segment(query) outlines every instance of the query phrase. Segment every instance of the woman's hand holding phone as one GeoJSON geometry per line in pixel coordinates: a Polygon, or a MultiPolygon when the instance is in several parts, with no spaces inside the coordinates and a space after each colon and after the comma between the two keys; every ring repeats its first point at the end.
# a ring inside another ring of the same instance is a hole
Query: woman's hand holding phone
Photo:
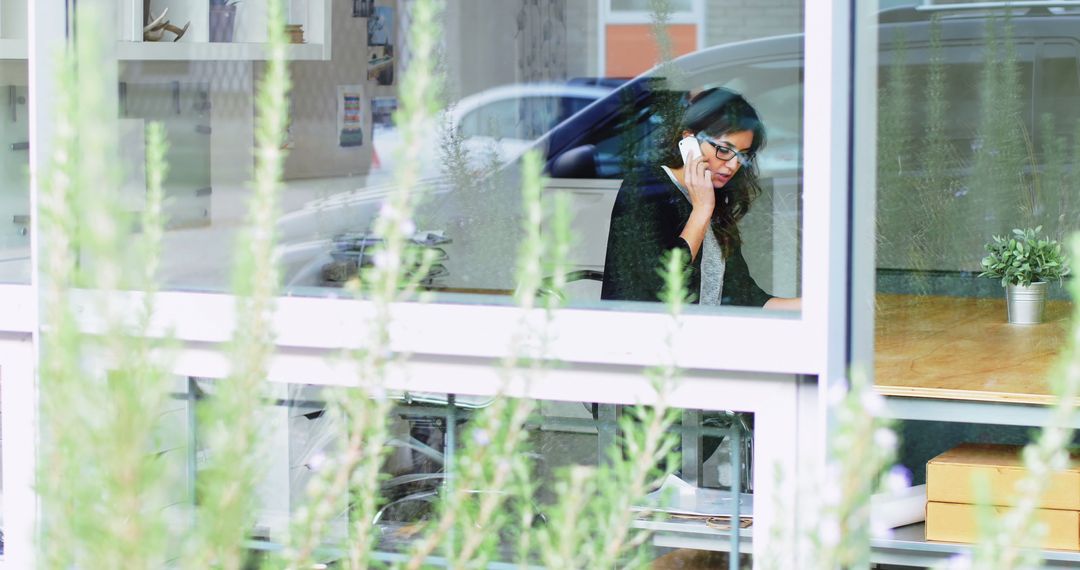
{"type": "Polygon", "coordinates": [[[683,182],[687,189],[692,207],[690,216],[680,235],[690,248],[691,259],[695,259],[699,252],[715,207],[715,193],[711,179],[711,174],[706,168],[706,164],[702,157],[700,145],[696,138],[689,136],[680,141],[679,148],[685,162],[682,171],[683,182]]]}
{"type": "Polygon", "coordinates": [[[711,217],[715,204],[715,193],[712,182],[712,175],[701,155],[700,144],[695,137],[687,137],[680,141],[680,151],[684,158],[683,178],[689,194],[691,203],[696,214],[699,210],[706,218],[711,217]]]}

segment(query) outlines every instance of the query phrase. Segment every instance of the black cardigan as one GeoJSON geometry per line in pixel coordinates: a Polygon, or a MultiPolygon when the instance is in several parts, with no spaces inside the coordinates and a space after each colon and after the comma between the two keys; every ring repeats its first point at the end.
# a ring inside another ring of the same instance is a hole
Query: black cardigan
{"type": "MultiPolygon", "coordinates": [[[[610,225],[601,298],[613,300],[657,301],[665,283],[661,271],[664,254],[677,247],[684,250],[684,259],[690,260],[690,247],[680,236],[692,210],[691,204],[659,166],[635,172],[636,182],[631,177],[624,180],[614,204],[610,225]]],[[[762,307],[772,297],[761,289],[752,278],[740,250],[736,248],[726,259],[721,304],[762,307]]],[[[690,269],[686,287],[696,301],[700,286],[701,255],[687,264],[690,269]]]]}

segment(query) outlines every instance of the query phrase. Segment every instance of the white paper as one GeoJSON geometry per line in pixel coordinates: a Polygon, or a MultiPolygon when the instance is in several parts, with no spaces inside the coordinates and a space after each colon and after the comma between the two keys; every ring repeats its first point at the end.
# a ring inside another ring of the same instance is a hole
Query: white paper
{"type": "MultiPolygon", "coordinates": [[[[734,504],[731,492],[716,489],[698,488],[669,473],[659,489],[647,495],[644,505],[631,507],[636,511],[655,511],[687,516],[733,516],[734,504]]],[[[740,518],[753,518],[753,494],[740,494],[739,513],[740,518]]]]}
{"type": "Polygon", "coordinates": [[[926,484],[909,487],[895,494],[885,493],[876,494],[871,497],[871,511],[872,529],[890,529],[911,524],[925,520],[925,507],[927,499],[926,484]]]}

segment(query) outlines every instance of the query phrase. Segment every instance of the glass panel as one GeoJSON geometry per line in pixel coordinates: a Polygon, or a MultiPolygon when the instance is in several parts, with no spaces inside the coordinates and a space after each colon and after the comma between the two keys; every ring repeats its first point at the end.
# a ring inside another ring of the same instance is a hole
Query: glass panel
{"type": "MultiPolygon", "coordinates": [[[[208,83],[149,82],[124,82],[120,84],[121,102],[121,145],[123,149],[136,148],[141,144],[146,122],[154,121],[162,122],[171,145],[165,157],[170,166],[170,174],[165,190],[165,199],[169,204],[170,214],[166,227],[170,229],[205,226],[208,220],[211,202],[211,136],[209,87],[208,83]]],[[[135,179],[143,180],[146,172],[139,170],[128,172],[127,185],[136,184],[135,179]]],[[[130,164],[140,164],[137,159],[130,164]]]]}
{"type": "MultiPolygon", "coordinates": [[[[673,63],[633,78],[609,72],[600,52],[609,32],[601,30],[599,5],[586,3],[482,2],[449,2],[443,20],[447,41],[438,58],[444,111],[415,146],[423,149],[423,160],[414,160],[424,198],[412,219],[416,239],[438,256],[422,286],[456,301],[509,303],[522,239],[521,166],[525,151],[540,152],[548,180],[544,200],[559,193],[570,197],[574,243],[569,269],[611,282],[630,279],[630,290],[601,293],[599,280],[582,286],[574,301],[656,301],[661,287],[655,276],[664,254],[673,247],[694,252],[691,293],[711,303],[761,306],[773,297],[799,297],[802,88],[801,1],[778,0],[769,12],[746,12],[739,39],[759,38],[755,45],[710,39],[673,63]],[[733,158],[722,162],[711,143],[700,142],[718,176],[701,184],[728,188],[716,206],[700,204],[696,222],[681,238],[692,207],[659,166],[670,166],[681,185],[677,123],[703,109],[710,115],[693,130],[715,138],[747,130],[755,112],[763,129],[735,150],[757,153],[752,168],[733,158]],[[622,182],[640,172],[649,176],[626,184],[628,201],[648,201],[634,193],[659,190],[673,200],[664,217],[617,218],[611,214],[622,182]],[[717,87],[747,100],[738,130],[713,121],[724,113],[717,87]],[[487,34],[490,26],[516,30],[514,34],[487,34]],[[630,227],[659,221],[663,228],[630,227]],[[611,236],[613,223],[629,231],[611,236]],[[631,259],[608,251],[641,253],[631,259]],[[695,112],[685,110],[692,99],[700,103],[695,112]]],[[[371,233],[385,196],[393,187],[401,135],[392,122],[409,53],[405,33],[411,6],[300,0],[290,3],[292,79],[278,234],[283,287],[288,294],[324,295],[339,288],[374,258],[365,251],[381,239],[371,233]]],[[[121,35],[118,78],[122,163],[133,209],[140,210],[145,178],[143,128],[151,121],[163,121],[169,140],[170,173],[165,183],[168,219],[161,272],[167,289],[228,289],[237,237],[244,224],[254,167],[255,91],[264,74],[262,36],[255,24],[266,19],[260,4],[245,3],[213,8],[207,24],[195,0],[170,3],[169,26],[144,38],[121,35]]],[[[636,44],[656,46],[648,24],[630,31],[636,44]]],[[[704,2],[706,17],[720,17],[724,2],[704,2]]],[[[655,54],[635,58],[644,70],[660,62],[655,54]]],[[[144,15],[121,10],[120,20],[142,22],[144,15]]]]}
{"type": "Polygon", "coordinates": [[[0,101],[3,105],[2,124],[0,128],[0,283],[15,283],[28,284],[30,280],[30,253],[29,152],[28,76],[26,61],[0,61],[0,101]]]}
{"type": "MultiPolygon", "coordinates": [[[[856,145],[857,168],[875,168],[877,177],[875,381],[879,391],[897,396],[1039,404],[1053,401],[1049,378],[1053,361],[1065,342],[1069,305],[1059,266],[1024,257],[1046,246],[1027,239],[1060,240],[1080,228],[1080,205],[1076,194],[1080,138],[1080,15],[1071,10],[991,7],[984,4],[933,9],[889,8],[878,17],[876,157],[866,145],[856,145]],[[1003,236],[1005,246],[996,245],[994,236],[1003,236]]],[[[1016,444],[1018,430],[974,429],[954,423],[912,422],[904,428],[907,442],[900,458],[922,481],[926,460],[964,440],[1016,444]]]]}
{"type": "MultiPolygon", "coordinates": [[[[528,529],[534,539],[530,560],[538,560],[536,537],[558,513],[558,502],[573,496],[562,487],[573,468],[601,469],[617,460],[648,466],[643,458],[635,463],[628,459],[627,430],[645,429],[632,407],[546,400],[529,402],[447,394],[391,392],[385,410],[368,401],[367,412],[386,421],[386,442],[375,488],[364,492],[377,495],[373,513],[381,552],[408,552],[433,527],[427,523],[439,518],[438,503],[453,492],[447,485],[471,485],[466,495],[479,498],[490,492],[505,497],[501,511],[527,508],[536,524],[528,529]],[[528,406],[522,440],[511,456],[523,470],[516,475],[529,477],[527,486],[512,478],[499,482],[490,469],[478,480],[457,460],[496,461],[490,446],[503,445],[481,425],[509,433],[518,428],[504,419],[492,424],[501,406],[528,406]]],[[[338,408],[328,401],[342,396],[341,390],[310,385],[267,386],[272,393],[260,414],[266,430],[265,477],[259,488],[261,506],[253,535],[274,542],[287,541],[288,520],[314,508],[309,488],[325,483],[350,450],[338,408]]],[[[647,494],[661,485],[683,486],[682,498],[691,490],[698,503],[691,507],[684,499],[660,505],[670,510],[691,509],[701,515],[730,515],[732,477],[739,477],[740,516],[752,516],[753,415],[674,409],[670,437],[676,453],[649,472],[647,494]],[[731,470],[732,456],[737,456],[737,470],[731,470]]],[[[335,500],[322,542],[331,547],[344,544],[361,507],[341,496],[335,500]]],[[[504,520],[495,559],[506,561],[520,560],[516,547],[523,530],[511,520],[504,520]]],[[[190,386],[203,398],[213,398],[214,380],[194,379],[190,386]]],[[[610,493],[595,492],[583,499],[591,509],[613,499],[610,493]]],[[[660,558],[668,552],[644,546],[647,558],[660,558]]],[[[198,455],[214,453],[200,440],[196,443],[198,455]]],[[[705,516],[685,522],[706,530],[705,516]]],[[[658,494],[632,504],[643,507],[648,500],[664,501],[658,494]]],[[[335,558],[329,549],[320,562],[329,563],[335,558]]],[[[355,418],[351,430],[367,423],[355,418]]],[[[362,441],[355,431],[352,442],[362,441]]]]}

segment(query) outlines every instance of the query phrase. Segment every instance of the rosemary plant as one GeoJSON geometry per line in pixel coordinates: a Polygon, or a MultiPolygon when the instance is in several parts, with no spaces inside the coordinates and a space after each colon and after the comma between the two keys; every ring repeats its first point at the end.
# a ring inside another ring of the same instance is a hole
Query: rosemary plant
{"type": "MultiPolygon", "coordinates": [[[[660,91],[656,104],[657,113],[661,118],[661,125],[657,139],[663,143],[674,140],[680,127],[684,110],[683,95],[691,86],[686,84],[685,73],[677,66],[671,63],[674,57],[673,45],[669,34],[669,25],[674,8],[671,0],[649,0],[650,28],[658,49],[658,69],[657,76],[661,79],[655,87],[660,91]]],[[[632,165],[641,158],[631,153],[626,158],[632,165]]]]}
{"type": "MultiPolygon", "coordinates": [[[[890,421],[881,417],[885,403],[863,374],[853,373],[851,380],[840,380],[830,386],[828,407],[833,421],[826,445],[826,464],[823,472],[804,477],[801,482],[785,481],[785,475],[778,466],[774,468],[774,478],[777,484],[797,485],[799,525],[779,524],[772,529],[771,537],[781,555],[773,554],[762,564],[769,568],[785,568],[791,559],[808,561],[809,567],[822,569],[853,568],[869,568],[871,533],[886,534],[892,529],[875,529],[870,518],[871,496],[882,491],[897,491],[910,485],[910,474],[902,467],[893,465],[899,442],[890,421]]],[[[794,506],[777,503],[776,510],[789,509],[794,506]]]]}
{"type": "Polygon", "coordinates": [[[279,280],[278,271],[274,258],[275,230],[286,132],[290,83],[286,57],[285,15],[282,0],[268,0],[268,59],[257,96],[256,143],[256,164],[253,195],[249,206],[248,230],[239,238],[233,277],[236,300],[236,321],[231,348],[233,368],[228,378],[216,383],[213,395],[198,411],[207,458],[197,480],[197,504],[193,539],[182,564],[189,568],[240,568],[246,557],[244,543],[249,534],[256,507],[256,489],[260,480],[265,452],[262,447],[260,412],[265,381],[274,345],[272,319],[279,280]]]}
{"type": "MultiPolygon", "coordinates": [[[[946,132],[949,116],[949,104],[946,85],[947,81],[942,40],[940,15],[935,14],[930,24],[930,58],[924,90],[926,105],[926,117],[917,159],[921,168],[920,176],[911,182],[917,186],[914,199],[902,191],[894,199],[904,200],[914,215],[906,218],[910,238],[908,258],[910,268],[918,270],[931,270],[941,267],[945,257],[945,248],[953,244],[944,239],[944,230],[949,226],[946,222],[956,215],[954,208],[954,197],[959,190],[958,179],[950,172],[961,164],[961,160],[946,132]]],[[[919,273],[916,293],[929,293],[925,274],[919,273]]],[[[899,152],[907,152],[909,148],[900,148],[899,152]]]]}
{"type": "MultiPolygon", "coordinates": [[[[461,451],[450,464],[448,487],[439,510],[439,518],[422,540],[415,544],[405,568],[421,568],[427,558],[441,547],[451,568],[481,566],[497,556],[501,540],[517,531],[519,556],[526,556],[532,541],[530,536],[532,496],[524,494],[533,488],[529,480],[530,464],[525,460],[527,440],[526,423],[535,408],[535,402],[528,398],[512,398],[499,394],[492,404],[474,416],[464,437],[461,451]]],[[[503,362],[503,390],[511,386],[526,393],[530,383],[536,381],[548,366],[549,325],[559,301],[565,277],[569,238],[569,225],[565,199],[555,199],[551,218],[552,240],[549,244],[540,233],[544,221],[542,163],[538,154],[531,152],[523,156],[522,177],[524,212],[524,235],[518,260],[518,286],[514,297],[522,311],[521,323],[511,342],[509,355],[503,362]],[[542,288],[546,289],[544,319],[537,324],[533,323],[537,297],[542,288]],[[546,270],[554,277],[545,286],[543,274],[546,270]]]]}
{"type": "Polygon", "coordinates": [[[1026,225],[1034,226],[1038,208],[1038,194],[1037,179],[1029,179],[1023,170],[1025,157],[1032,154],[1030,137],[1022,117],[1021,89],[1020,74],[1010,12],[1006,11],[1003,23],[995,17],[988,18],[986,26],[986,46],[979,93],[980,116],[977,133],[977,145],[973,178],[970,184],[975,200],[989,213],[995,212],[1000,204],[1018,204],[1031,223],[1026,225]],[[1024,139],[1024,145],[1016,144],[1018,138],[1024,139]]]}
{"type": "MultiPolygon", "coordinates": [[[[162,230],[161,206],[165,145],[162,126],[151,125],[147,133],[148,189],[139,236],[120,196],[119,172],[112,166],[117,147],[113,124],[101,118],[111,116],[107,89],[94,69],[107,59],[107,44],[99,34],[81,34],[59,55],[58,98],[53,113],[57,131],[39,205],[44,254],[40,376],[42,441],[39,479],[42,504],[40,563],[46,568],[154,567],[165,563],[169,526],[163,496],[170,486],[166,470],[153,450],[159,415],[168,393],[161,356],[154,354],[160,343],[150,337],[150,317],[153,311],[153,285],[162,230]],[[89,332],[75,317],[77,303],[92,303],[102,314],[95,330],[89,332]],[[121,290],[141,289],[146,293],[122,298],[121,290]],[[127,248],[129,240],[141,240],[140,248],[127,248]]],[[[97,5],[83,2],[76,10],[76,21],[86,29],[97,29],[102,20],[97,5]]]]}
{"type": "Polygon", "coordinates": [[[1053,239],[1061,241],[1075,228],[1070,228],[1069,211],[1070,199],[1075,187],[1071,186],[1065,165],[1067,158],[1067,142],[1064,136],[1058,136],[1052,113],[1044,113],[1040,121],[1041,143],[1044,167],[1041,176],[1042,182],[1041,186],[1047,197],[1057,195],[1057,216],[1046,220],[1047,232],[1053,239]]]}
{"type": "Polygon", "coordinates": [[[884,401],[862,374],[853,373],[849,386],[833,386],[835,402],[830,406],[835,423],[827,444],[828,460],[821,488],[827,490],[820,498],[819,530],[813,532],[811,543],[816,552],[819,568],[869,568],[871,522],[870,517],[870,498],[878,490],[905,487],[910,483],[907,473],[898,467],[892,469],[897,447],[897,438],[889,420],[879,417],[884,409],[884,401]]]}
{"type": "Polygon", "coordinates": [[[886,84],[881,91],[878,116],[877,175],[879,209],[877,235],[879,249],[886,250],[898,247],[906,233],[905,223],[896,224],[907,217],[902,215],[908,203],[904,186],[905,161],[911,145],[909,128],[911,84],[910,70],[907,64],[907,42],[906,37],[902,31],[897,33],[891,52],[893,57],[886,69],[886,84]]]}
{"type": "MultiPolygon", "coordinates": [[[[549,568],[576,568],[645,567],[648,550],[644,548],[650,533],[632,529],[635,514],[631,507],[644,504],[646,493],[659,486],[661,473],[658,465],[674,463],[673,451],[676,440],[670,431],[677,415],[666,403],[669,392],[677,380],[679,372],[676,363],[672,359],[648,371],[657,395],[656,404],[630,407],[620,426],[624,442],[623,449],[610,449],[607,462],[596,468],[576,466],[564,471],[555,483],[559,499],[549,510],[549,524],[536,532],[540,560],[549,568]]],[[[665,285],[663,296],[671,317],[667,338],[669,355],[674,355],[674,339],[679,327],[679,316],[687,299],[681,251],[674,250],[664,265],[665,285]]]]}
{"type": "Polygon", "coordinates": [[[412,165],[419,164],[422,142],[434,122],[441,84],[436,72],[436,45],[441,4],[435,0],[418,0],[414,5],[409,37],[412,56],[401,86],[401,105],[394,118],[402,137],[395,173],[395,188],[384,205],[375,224],[375,233],[383,242],[374,255],[375,265],[350,284],[351,291],[372,301],[374,313],[368,325],[369,334],[361,348],[351,354],[359,374],[357,387],[327,391],[329,400],[345,434],[345,445],[320,468],[308,489],[308,504],[298,511],[288,545],[278,563],[289,568],[308,569],[316,560],[330,519],[338,514],[338,504],[347,501],[350,523],[346,551],[350,568],[365,568],[371,564],[376,538],[373,522],[381,501],[380,475],[389,437],[387,417],[393,405],[386,393],[385,380],[395,367],[403,363],[405,355],[393,352],[390,333],[392,303],[413,297],[431,265],[432,257],[409,244],[416,229],[412,217],[420,198],[417,175],[412,165]]]}

